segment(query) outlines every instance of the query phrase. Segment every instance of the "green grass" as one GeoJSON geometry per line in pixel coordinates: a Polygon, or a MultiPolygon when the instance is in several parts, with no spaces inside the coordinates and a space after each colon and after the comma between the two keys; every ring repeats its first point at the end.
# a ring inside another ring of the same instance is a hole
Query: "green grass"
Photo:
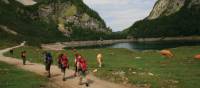
{"type": "Polygon", "coordinates": [[[45,87],[47,80],[43,77],[37,75],[33,73],[25,71],[21,69],[19,69],[11,65],[5,64],[7,63],[0,62],[0,88],[36,88],[45,87]]]}
{"type": "MultiPolygon", "coordinates": [[[[155,51],[145,51],[141,52],[137,51],[132,51],[125,49],[110,49],[112,48],[104,49],[86,49],[78,50],[82,55],[86,57],[86,58],[88,62],[90,72],[96,68],[97,68],[96,61],[96,55],[98,52],[102,52],[104,57],[104,60],[105,64],[103,68],[99,69],[97,73],[96,74],[99,78],[119,83],[123,83],[127,82],[130,84],[134,84],[140,86],[151,85],[152,88],[199,88],[200,84],[199,85],[200,77],[200,71],[199,69],[200,65],[200,61],[192,58],[194,55],[199,53],[200,51],[200,46],[196,46],[194,47],[183,47],[172,49],[172,50],[175,55],[175,57],[171,59],[167,59],[159,55],[159,52],[155,51]],[[123,75],[117,74],[113,74],[121,71],[126,73],[123,75]],[[152,76],[148,74],[153,73],[153,76],[152,76]],[[142,57],[139,59],[135,57],[137,57],[142,57]],[[128,79],[127,81],[125,80],[128,79]]],[[[28,52],[28,59],[33,62],[42,63],[42,50],[34,47],[30,47],[26,46],[26,47],[19,48],[15,50],[15,53],[13,57],[15,57],[19,58],[20,54],[19,53],[20,51],[25,50],[28,52]]],[[[64,51],[50,51],[53,52],[54,59],[57,59],[56,58],[60,52],[67,52],[69,56],[70,60],[70,66],[73,67],[72,60],[73,62],[73,54],[71,50],[68,50],[64,51]]],[[[7,56],[10,56],[9,53],[6,53],[7,56]]],[[[54,64],[56,64],[56,60],[54,60],[54,64]]]]}

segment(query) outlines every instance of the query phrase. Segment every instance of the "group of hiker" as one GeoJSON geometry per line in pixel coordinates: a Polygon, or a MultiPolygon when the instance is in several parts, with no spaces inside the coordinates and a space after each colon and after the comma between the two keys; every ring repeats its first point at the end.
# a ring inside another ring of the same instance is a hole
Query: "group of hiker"
{"type": "MultiPolygon", "coordinates": [[[[80,86],[83,82],[82,81],[84,77],[86,80],[85,85],[86,83],[86,86],[90,85],[88,83],[88,79],[86,75],[87,75],[86,73],[87,69],[87,65],[86,60],[81,54],[77,53],[73,56],[75,56],[74,63],[75,71],[73,75],[74,75],[75,78],[78,74],[80,78],[79,82],[80,86]]],[[[61,70],[61,71],[63,74],[63,81],[67,80],[66,79],[65,75],[66,73],[66,69],[69,69],[69,62],[68,58],[69,59],[67,55],[67,53],[61,53],[60,55],[59,53],[57,60],[58,66],[61,70]]],[[[44,54],[45,58],[44,59],[46,70],[48,73],[48,77],[51,77],[51,73],[50,72],[51,66],[53,62],[53,58],[50,52],[45,52],[44,54]]]]}
{"type": "MultiPolygon", "coordinates": [[[[88,80],[89,80],[87,76],[87,62],[85,58],[79,53],[75,50],[73,50],[74,52],[74,64],[73,62],[75,70],[73,75],[74,77],[79,76],[80,78],[79,83],[80,85],[85,84],[87,85],[85,86],[89,86],[88,80]],[[83,79],[85,79],[86,82],[83,83],[83,79]]],[[[66,76],[66,69],[69,69],[69,58],[67,54],[68,53],[60,53],[57,57],[57,62],[58,66],[61,70],[61,71],[63,74],[62,80],[65,81],[66,79],[65,74],[66,76]]],[[[45,66],[45,70],[46,70],[48,74],[47,77],[50,78],[51,76],[51,66],[53,63],[53,57],[51,53],[46,51],[42,53],[43,57],[43,59],[45,66]]],[[[97,55],[97,59],[98,67],[102,67],[103,62],[102,58],[102,54],[100,53],[98,54],[97,55]]],[[[25,51],[21,51],[21,56],[23,63],[23,65],[26,65],[26,59],[27,61],[26,55],[27,57],[27,52],[25,51]]],[[[12,54],[13,56],[14,50],[10,50],[10,54],[12,54]]]]}

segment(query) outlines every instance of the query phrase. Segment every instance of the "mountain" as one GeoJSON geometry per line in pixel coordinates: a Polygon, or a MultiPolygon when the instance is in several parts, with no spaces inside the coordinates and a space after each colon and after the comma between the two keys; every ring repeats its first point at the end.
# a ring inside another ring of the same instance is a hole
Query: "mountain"
{"type": "Polygon", "coordinates": [[[200,0],[158,0],[154,6],[154,7],[149,16],[144,19],[137,22],[127,29],[124,31],[126,32],[130,35],[134,37],[169,37],[188,36],[192,36],[196,35],[199,36],[200,34],[200,0]]]}
{"type": "Polygon", "coordinates": [[[33,44],[37,45],[42,43],[46,43],[62,41],[77,40],[97,40],[101,37],[108,36],[112,31],[111,29],[107,28],[105,23],[97,13],[84,4],[82,0],[30,0],[1,0],[0,3],[0,43],[3,44],[11,44],[20,42],[25,40],[26,41],[30,44],[35,45],[33,44]],[[30,1],[34,2],[32,4],[30,1]]]}

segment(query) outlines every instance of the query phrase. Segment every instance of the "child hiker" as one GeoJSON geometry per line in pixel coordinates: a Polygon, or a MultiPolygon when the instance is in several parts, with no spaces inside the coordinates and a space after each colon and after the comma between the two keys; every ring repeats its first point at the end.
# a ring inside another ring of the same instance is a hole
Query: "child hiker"
{"type": "Polygon", "coordinates": [[[61,64],[61,70],[63,73],[63,81],[65,81],[65,72],[67,67],[69,69],[68,59],[66,54],[60,54],[62,55],[61,58],[60,62],[61,64]]]}
{"type": "Polygon", "coordinates": [[[80,55],[77,57],[79,60],[77,63],[78,71],[80,75],[79,85],[82,85],[83,83],[83,79],[85,79],[86,83],[85,81],[86,86],[89,86],[87,75],[86,70],[87,72],[87,64],[85,59],[80,55]]]}
{"type": "Polygon", "coordinates": [[[53,63],[53,59],[51,53],[47,52],[49,53],[46,53],[45,58],[45,66],[47,73],[48,71],[48,76],[46,77],[50,78],[51,76],[50,72],[51,64],[53,63]]]}
{"type": "Polygon", "coordinates": [[[26,63],[26,51],[22,51],[21,53],[21,57],[23,61],[23,65],[27,64],[26,63]]]}

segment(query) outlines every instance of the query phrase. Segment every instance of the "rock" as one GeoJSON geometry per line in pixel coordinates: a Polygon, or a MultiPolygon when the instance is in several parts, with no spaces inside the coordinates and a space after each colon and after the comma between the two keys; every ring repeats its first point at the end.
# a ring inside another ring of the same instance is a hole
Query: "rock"
{"type": "Polygon", "coordinates": [[[132,74],[136,74],[138,72],[132,72],[132,74]]]}
{"type": "Polygon", "coordinates": [[[117,71],[119,72],[115,72],[111,73],[114,75],[118,75],[123,77],[125,74],[125,72],[123,71],[117,71]]]}
{"type": "Polygon", "coordinates": [[[95,69],[94,68],[93,73],[95,73],[99,70],[97,69],[95,69]]]}
{"type": "Polygon", "coordinates": [[[150,72],[147,74],[150,76],[154,76],[154,74],[150,72]]]}
{"type": "Polygon", "coordinates": [[[137,59],[141,59],[141,57],[134,57],[137,59]]]}

